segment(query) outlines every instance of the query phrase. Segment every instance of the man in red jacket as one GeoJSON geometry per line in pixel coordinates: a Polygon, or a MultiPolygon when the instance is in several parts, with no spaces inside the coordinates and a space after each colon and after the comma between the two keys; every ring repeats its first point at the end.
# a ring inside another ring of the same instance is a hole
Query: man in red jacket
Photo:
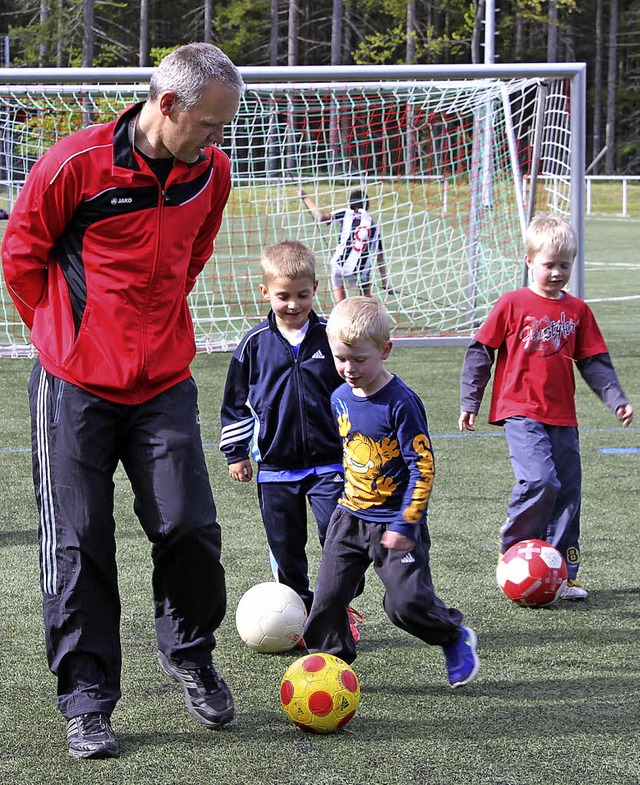
{"type": "Polygon", "coordinates": [[[40,555],[47,654],[50,668],[58,680],[58,706],[66,719],[69,754],[79,758],[116,757],[120,751],[109,720],[121,693],[120,601],[116,573],[113,506],[113,475],[121,461],[134,491],[136,513],[152,545],[154,602],[159,662],[166,673],[182,685],[189,712],[206,727],[220,728],[235,716],[231,692],[212,664],[215,632],[226,612],[225,574],[220,561],[221,536],[203,452],[197,409],[197,389],[189,369],[196,347],[187,296],[211,253],[230,189],[230,164],[218,146],[237,111],[244,84],[236,66],[211,44],[188,44],[168,55],[153,73],[147,102],[127,108],[116,120],[79,131],[55,144],[34,166],[10,215],[1,252],[5,283],[39,353],[30,381],[34,482],[40,517],[40,555]]]}

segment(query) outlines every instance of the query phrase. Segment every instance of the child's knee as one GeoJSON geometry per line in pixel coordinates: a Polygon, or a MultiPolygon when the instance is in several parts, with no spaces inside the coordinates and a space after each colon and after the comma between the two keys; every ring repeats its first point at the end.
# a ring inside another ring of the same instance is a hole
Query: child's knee
{"type": "Polygon", "coordinates": [[[555,473],[543,473],[536,477],[528,479],[522,483],[524,492],[523,496],[526,498],[538,499],[541,503],[553,503],[560,489],[560,484],[555,473]]]}

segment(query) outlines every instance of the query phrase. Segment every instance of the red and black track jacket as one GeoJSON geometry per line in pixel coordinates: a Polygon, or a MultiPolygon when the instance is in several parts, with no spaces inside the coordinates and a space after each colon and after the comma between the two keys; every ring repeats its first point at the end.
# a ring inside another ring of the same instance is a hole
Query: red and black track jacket
{"type": "Polygon", "coordinates": [[[117,120],[84,129],[57,142],[33,167],[10,215],[1,252],[5,283],[39,353],[40,362],[47,371],[107,400],[128,404],[142,403],[190,376],[189,365],[195,353],[194,331],[186,297],[211,254],[231,187],[229,158],[218,148],[210,148],[192,165],[176,160],[163,189],[144,159],[133,150],[131,125],[142,104],[129,107],[117,120]]]}

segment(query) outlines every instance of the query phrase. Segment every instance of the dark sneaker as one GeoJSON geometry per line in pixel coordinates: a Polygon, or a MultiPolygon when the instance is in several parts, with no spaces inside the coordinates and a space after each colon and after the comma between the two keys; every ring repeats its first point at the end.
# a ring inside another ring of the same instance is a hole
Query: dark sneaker
{"type": "Polygon", "coordinates": [[[173,662],[159,651],[158,656],[160,665],[166,674],[182,685],[188,711],[197,721],[209,728],[217,729],[230,722],[234,717],[234,707],[232,695],[227,685],[212,664],[193,668],[182,667],[173,662]]]}
{"type": "Polygon", "coordinates": [[[454,689],[465,685],[472,681],[479,671],[480,663],[476,651],[477,638],[475,632],[470,628],[461,626],[461,635],[455,643],[442,647],[445,655],[449,684],[454,689]]]}
{"type": "Polygon", "coordinates": [[[70,755],[77,758],[90,759],[114,758],[119,756],[119,747],[114,733],[107,714],[96,712],[82,714],[67,721],[67,742],[70,755]]]}

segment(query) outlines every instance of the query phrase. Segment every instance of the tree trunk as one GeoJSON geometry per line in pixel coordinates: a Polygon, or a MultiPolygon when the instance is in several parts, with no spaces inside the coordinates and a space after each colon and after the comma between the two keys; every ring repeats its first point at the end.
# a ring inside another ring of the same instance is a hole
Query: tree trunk
{"type": "Polygon", "coordinates": [[[139,66],[144,67],[148,65],[149,46],[148,41],[149,13],[149,0],[140,0],[140,19],[139,42],[139,66]]]}
{"type": "Polygon", "coordinates": [[[298,48],[299,26],[299,0],[289,0],[288,36],[288,45],[287,66],[294,66],[298,64],[298,48]]]}
{"type": "Polygon", "coordinates": [[[525,23],[523,18],[516,8],[515,32],[514,47],[515,54],[514,61],[519,62],[523,59],[524,43],[524,29],[525,23]]]}
{"type": "Polygon", "coordinates": [[[204,22],[203,41],[206,43],[210,43],[212,39],[212,0],[204,0],[204,22]]]}
{"type": "MultiPolygon", "coordinates": [[[[345,55],[349,56],[353,49],[352,40],[353,29],[352,6],[352,0],[344,0],[343,29],[342,35],[343,41],[343,50],[345,55]]],[[[346,64],[350,64],[352,61],[350,58],[346,64]]]]}
{"type": "Polygon", "coordinates": [[[278,66],[278,42],[279,20],[279,0],[271,0],[270,23],[270,66],[278,66]]]}
{"type": "Polygon", "coordinates": [[[473,4],[474,8],[474,21],[471,45],[472,64],[477,64],[481,63],[482,59],[480,55],[480,43],[481,39],[482,23],[484,16],[484,0],[474,0],[473,4]]]}
{"type": "Polygon", "coordinates": [[[331,65],[342,65],[342,42],[343,20],[343,4],[342,0],[333,0],[331,39],[331,65]]]}
{"type": "Polygon", "coordinates": [[[45,25],[48,20],[50,10],[48,0],[41,0],[39,17],[40,27],[40,39],[38,61],[38,66],[41,67],[48,65],[48,37],[45,32],[45,25]]]}
{"type": "Polygon", "coordinates": [[[558,28],[558,12],[556,0],[550,0],[549,5],[548,31],[547,38],[547,63],[553,63],[557,62],[557,50],[558,28]]]}
{"type": "Polygon", "coordinates": [[[415,0],[407,0],[406,38],[407,36],[406,51],[406,64],[415,64],[416,44],[416,28],[415,5],[415,0]]]}
{"type": "Polygon", "coordinates": [[[564,44],[565,44],[564,48],[565,54],[563,60],[566,62],[575,62],[576,60],[575,40],[576,36],[575,23],[575,18],[576,14],[572,11],[568,9],[567,13],[569,14],[566,26],[566,32],[564,44]]]}
{"type": "MultiPolygon", "coordinates": [[[[603,22],[603,4],[604,0],[597,0],[596,9],[595,34],[596,38],[596,45],[594,69],[594,95],[593,118],[592,160],[595,160],[601,151],[602,141],[602,88],[603,66],[604,37],[603,22]]],[[[598,170],[598,164],[594,168],[593,174],[597,174],[598,170]]]]}
{"type": "Polygon", "coordinates": [[[64,0],[58,0],[57,5],[56,41],[56,67],[62,67],[63,63],[63,39],[64,31],[63,26],[64,4],[64,0]]]}
{"type": "Polygon", "coordinates": [[[610,0],[609,52],[608,57],[607,98],[606,127],[606,145],[607,149],[605,157],[605,174],[613,174],[615,169],[615,121],[616,99],[616,74],[617,52],[618,6],[618,0],[610,0]]]}
{"type": "Polygon", "coordinates": [[[94,55],[94,0],[84,0],[83,7],[84,24],[83,33],[83,46],[82,67],[92,67],[94,55]]]}

